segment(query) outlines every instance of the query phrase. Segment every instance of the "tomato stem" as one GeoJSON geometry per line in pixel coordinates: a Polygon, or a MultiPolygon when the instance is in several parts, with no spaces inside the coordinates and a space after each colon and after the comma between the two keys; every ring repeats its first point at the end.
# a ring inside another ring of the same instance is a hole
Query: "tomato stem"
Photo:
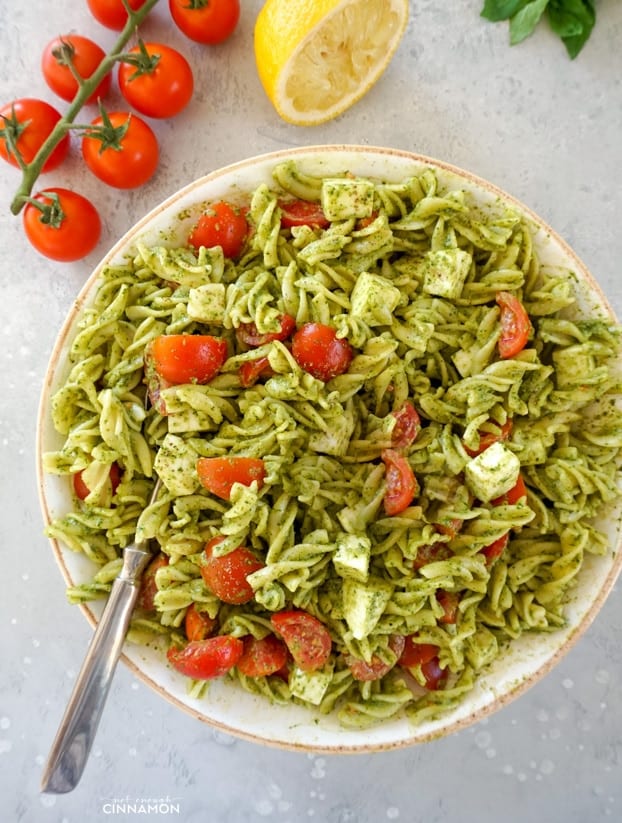
{"type": "Polygon", "coordinates": [[[140,24],[159,0],[147,0],[136,12],[127,6],[128,20],[113,47],[103,59],[94,73],[87,79],[80,78],[77,93],[63,116],[56,124],[30,163],[24,163],[18,156],[18,162],[22,170],[22,180],[13,198],[10,208],[13,214],[18,214],[27,202],[35,183],[42,171],[45,162],[58,144],[73,126],[75,118],[103,79],[113,68],[123,54],[126,46],[140,24]]]}

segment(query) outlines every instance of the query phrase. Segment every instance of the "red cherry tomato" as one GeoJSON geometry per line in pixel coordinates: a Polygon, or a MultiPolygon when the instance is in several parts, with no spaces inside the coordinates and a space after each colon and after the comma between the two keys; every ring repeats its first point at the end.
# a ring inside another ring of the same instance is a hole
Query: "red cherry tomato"
{"type": "Polygon", "coordinates": [[[189,641],[194,641],[203,640],[210,636],[214,631],[217,625],[216,619],[210,618],[206,612],[200,611],[196,608],[196,603],[192,603],[187,610],[184,619],[184,627],[186,636],[189,641]]]}
{"type": "MultiPolygon", "coordinates": [[[[29,98],[22,98],[0,107],[0,155],[4,160],[17,167],[21,166],[15,155],[15,149],[25,164],[31,162],[62,116],[56,109],[45,101],[29,98]]],[[[51,171],[60,165],[67,155],[70,144],[69,135],[65,133],[43,165],[43,172],[51,171]]]]}
{"type": "Polygon", "coordinates": [[[143,48],[136,46],[127,53],[136,57],[138,65],[128,62],[121,62],[118,71],[118,82],[120,91],[127,102],[141,114],[154,118],[167,118],[175,116],[184,109],[191,100],[194,88],[193,72],[189,63],[181,53],[169,46],[157,43],[144,43],[143,48]]]}
{"type": "MultiPolygon", "coordinates": [[[[94,18],[103,25],[114,30],[122,30],[128,19],[128,15],[124,5],[123,0],[87,0],[88,7],[94,18]]],[[[145,0],[128,0],[129,7],[135,12],[144,4],[145,0]]]]}
{"type": "Polygon", "coordinates": [[[407,668],[426,663],[438,656],[439,647],[435,645],[418,642],[416,635],[410,635],[405,638],[405,645],[399,660],[399,664],[407,668]]]}
{"type": "MultiPolygon", "coordinates": [[[[42,71],[45,81],[53,92],[66,101],[71,102],[78,91],[78,83],[70,66],[70,62],[79,76],[84,79],[90,78],[106,55],[103,49],[96,43],[90,39],[76,34],[70,34],[52,39],[44,50],[42,57],[42,71]]],[[[111,77],[108,73],[85,102],[95,103],[99,98],[103,99],[110,91],[111,83],[111,77]]]]}
{"type": "Polygon", "coordinates": [[[249,229],[244,210],[224,201],[220,201],[212,205],[200,216],[196,225],[189,236],[188,243],[198,250],[202,246],[209,248],[218,246],[222,248],[224,256],[231,259],[237,259],[241,254],[249,229]]]}
{"type": "Polygon", "coordinates": [[[429,563],[447,559],[452,556],[452,552],[446,543],[440,543],[426,544],[419,546],[413,565],[413,569],[417,570],[429,563]]]}
{"type": "MultiPolygon", "coordinates": [[[[82,471],[73,474],[73,484],[75,493],[79,500],[84,500],[89,495],[91,491],[84,481],[82,471]]],[[[116,490],[121,480],[121,471],[118,464],[116,462],[111,464],[109,472],[109,482],[110,482],[113,494],[116,490]]]]}
{"type": "Polygon", "coordinates": [[[412,469],[406,458],[393,449],[384,449],[381,454],[381,458],[385,464],[385,475],[386,489],[383,502],[386,514],[390,516],[398,514],[405,510],[410,505],[418,490],[418,484],[412,469]]]}
{"type": "Polygon", "coordinates": [[[273,375],[274,373],[267,356],[250,361],[246,361],[241,364],[239,370],[239,376],[242,387],[247,388],[253,385],[258,381],[260,377],[268,377],[273,375]]]}
{"type": "Polygon", "coordinates": [[[314,377],[325,382],[347,371],[353,357],[353,351],[348,341],[337,337],[334,328],[320,323],[310,322],[303,325],[294,335],[292,343],[292,354],[298,365],[314,377]]]}
{"type": "Polygon", "coordinates": [[[23,226],[28,239],[35,249],[48,258],[63,262],[78,260],[90,253],[98,243],[101,233],[101,222],[98,212],[88,199],[77,193],[63,188],[51,187],[35,195],[32,200],[42,205],[43,209],[29,201],[23,211],[23,226]]]}
{"type": "Polygon", "coordinates": [[[243,644],[241,640],[229,635],[221,635],[203,640],[191,641],[182,649],[171,647],[167,653],[167,657],[172,666],[183,675],[195,679],[208,680],[222,676],[235,666],[243,653],[243,644]]]}
{"type": "Polygon", "coordinates": [[[155,608],[154,599],[158,591],[155,575],[158,570],[168,565],[169,559],[167,555],[160,553],[151,561],[143,575],[141,582],[137,603],[139,607],[148,611],[153,611],[155,608]]]}
{"type": "Polygon", "coordinates": [[[271,616],[271,624],[283,639],[296,664],[304,671],[310,672],[322,668],[328,660],[331,652],[332,644],[330,634],[324,625],[316,618],[307,612],[302,610],[279,611],[271,616]]]}
{"type": "Polygon", "coordinates": [[[257,677],[268,676],[278,672],[287,664],[288,652],[286,645],[275,635],[271,634],[261,639],[257,639],[250,635],[243,638],[244,650],[237,664],[238,671],[246,677],[257,677]]]}
{"type": "Polygon", "coordinates": [[[499,432],[496,434],[488,431],[480,432],[479,445],[476,449],[472,449],[465,444],[463,444],[465,451],[472,457],[477,456],[496,442],[503,442],[509,439],[512,432],[513,425],[511,419],[507,419],[505,423],[499,427],[499,432]]]}
{"type": "Polygon", "coordinates": [[[443,614],[437,621],[442,624],[454,624],[457,622],[458,610],[460,599],[460,595],[455,592],[450,592],[443,590],[436,591],[436,599],[443,610],[443,614]]]}
{"type": "Polygon", "coordinates": [[[250,347],[257,347],[273,341],[283,341],[289,338],[295,329],[296,325],[295,319],[291,315],[283,314],[280,319],[281,328],[278,332],[259,333],[255,323],[242,323],[236,330],[236,335],[240,343],[250,347]]]}
{"type": "Polygon", "coordinates": [[[421,420],[417,411],[411,403],[406,401],[400,409],[392,413],[396,420],[394,427],[391,434],[393,449],[399,449],[406,448],[412,444],[416,439],[421,429],[421,420]]]}
{"type": "Polygon", "coordinates": [[[429,690],[435,691],[444,687],[448,677],[448,672],[446,668],[441,667],[438,657],[435,657],[430,660],[421,664],[421,671],[425,679],[425,687],[429,690]]]}
{"type": "Polygon", "coordinates": [[[278,204],[281,210],[281,227],[288,228],[305,225],[312,227],[326,228],[330,225],[330,221],[326,217],[320,205],[314,202],[302,200],[280,200],[278,204]]]}
{"type": "Polygon", "coordinates": [[[236,27],[240,16],[240,5],[239,0],[169,0],[169,7],[173,20],[179,29],[189,38],[202,44],[213,45],[223,42],[232,34],[236,27]]]}
{"type": "Polygon", "coordinates": [[[386,675],[396,664],[396,662],[400,659],[405,647],[405,640],[404,636],[398,635],[393,635],[389,640],[388,646],[394,653],[397,659],[392,663],[388,663],[381,660],[378,656],[374,655],[369,663],[364,660],[350,656],[346,657],[346,661],[354,679],[360,681],[372,681],[380,679],[386,675]]]}
{"type": "Polygon", "coordinates": [[[239,605],[250,601],[254,596],[254,592],[247,580],[247,576],[265,566],[247,547],[239,547],[225,555],[213,557],[213,548],[224,538],[218,537],[208,542],[205,548],[205,561],[201,567],[201,574],[208,589],[222,601],[226,603],[239,605]]]}
{"type": "Polygon", "coordinates": [[[498,292],[495,299],[501,310],[501,334],[498,344],[499,353],[500,357],[505,359],[514,357],[526,347],[531,329],[531,324],[528,314],[520,300],[514,295],[508,292],[498,292]]]}
{"type": "MultiPolygon", "coordinates": [[[[108,145],[96,136],[96,130],[90,135],[87,131],[82,139],[82,155],[89,169],[103,182],[115,188],[128,189],[139,187],[148,181],[156,171],[159,159],[159,148],[157,138],[151,127],[136,115],[120,111],[107,114],[110,125],[119,133],[118,146],[108,145]],[[126,130],[121,134],[122,129],[126,130]]],[[[100,116],[92,121],[91,126],[98,127],[104,126],[104,118],[100,116]]]]}
{"type": "Polygon", "coordinates": [[[522,498],[527,496],[527,489],[523,477],[519,474],[517,482],[510,490],[503,495],[491,501],[493,505],[502,505],[500,504],[514,505],[522,498]]]}
{"type": "Polygon", "coordinates": [[[197,461],[197,472],[202,485],[213,494],[229,501],[233,484],[237,482],[247,486],[256,481],[260,489],[263,485],[266,473],[263,461],[259,458],[230,456],[232,457],[222,457],[206,458],[200,457],[197,461]]]}
{"type": "Polygon", "coordinates": [[[509,532],[493,542],[488,546],[480,550],[480,553],[485,556],[487,563],[491,563],[502,555],[509,541],[509,532]]]}
{"type": "Polygon", "coordinates": [[[173,335],[162,335],[155,338],[148,344],[145,356],[149,358],[159,376],[172,385],[190,383],[207,384],[214,378],[227,358],[227,345],[225,340],[208,335],[175,334],[173,335]]]}

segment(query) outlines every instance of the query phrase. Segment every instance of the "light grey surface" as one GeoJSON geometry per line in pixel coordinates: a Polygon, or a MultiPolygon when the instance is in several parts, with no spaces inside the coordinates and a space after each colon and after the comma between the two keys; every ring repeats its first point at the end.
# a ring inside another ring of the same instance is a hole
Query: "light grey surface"
{"type": "MultiPolygon", "coordinates": [[[[372,823],[524,822],[581,823],[622,819],[622,607],[618,586],[593,625],[557,668],[525,695],[493,717],[454,736],[414,748],[383,754],[335,757],[284,752],[225,737],[168,705],[120,666],[84,779],[71,795],[54,798],[37,793],[42,767],[91,632],[78,610],[65,603],[63,583],[42,530],[34,471],[34,440],[38,398],[53,340],[76,292],[105,250],[136,220],[176,189],[211,169],[257,154],[290,146],[323,143],[364,143],[412,150],[454,163],[494,182],[530,206],[566,238],[591,269],[617,311],[622,316],[620,217],[622,206],[622,2],[600,0],[595,34],[574,63],[544,24],[521,47],[509,48],[506,24],[493,25],[480,19],[481,0],[416,0],[407,33],[383,80],[357,105],[334,122],[305,130],[281,122],[262,92],[255,70],[251,35],[260,0],[244,0],[241,23],[231,42],[212,50],[189,43],[169,24],[165,0],[145,28],[146,35],[183,47],[195,70],[197,91],[191,107],[174,121],[154,123],[162,145],[162,163],[156,178],[142,189],[125,193],[104,187],[84,170],[75,139],[70,162],[44,178],[45,183],[75,187],[93,200],[105,220],[102,243],[85,262],[58,265],[35,254],[21,233],[21,219],[11,217],[7,206],[19,174],[4,163],[0,171],[1,208],[3,373],[0,400],[1,489],[0,550],[2,554],[0,621],[3,653],[0,668],[0,791],[2,820],[53,823],[166,818],[186,821],[372,823]],[[161,801],[158,814],[114,813],[114,800],[136,805],[143,799],[161,801]]],[[[115,36],[92,20],[83,1],[70,4],[1,0],[0,101],[35,95],[54,102],[39,73],[39,54],[55,34],[78,31],[109,47],[115,36]]]]}

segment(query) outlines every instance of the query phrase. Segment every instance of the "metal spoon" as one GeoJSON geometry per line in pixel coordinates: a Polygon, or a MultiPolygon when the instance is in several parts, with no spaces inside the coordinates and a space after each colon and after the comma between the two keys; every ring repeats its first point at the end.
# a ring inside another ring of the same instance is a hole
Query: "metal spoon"
{"type": "MultiPolygon", "coordinates": [[[[123,556],[123,567],[113,583],[109,597],[91,642],[51,749],[42,775],[41,792],[60,794],[72,791],[79,782],[90,752],[137,598],[142,574],[153,555],[147,540],[136,542],[125,548],[123,556]]],[[[154,503],[162,484],[158,478],[148,504],[154,503]]]]}

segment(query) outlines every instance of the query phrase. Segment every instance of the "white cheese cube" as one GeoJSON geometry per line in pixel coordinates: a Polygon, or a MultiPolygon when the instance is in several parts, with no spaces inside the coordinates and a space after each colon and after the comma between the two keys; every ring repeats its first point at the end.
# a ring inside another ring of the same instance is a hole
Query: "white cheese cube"
{"type": "Polygon", "coordinates": [[[344,580],[342,595],[343,612],[344,618],[354,638],[361,641],[372,632],[383,613],[393,593],[393,584],[383,579],[370,576],[365,584],[352,579],[344,580]]]}
{"type": "Polygon", "coordinates": [[[363,218],[371,216],[373,211],[374,187],[370,181],[364,179],[340,178],[329,178],[322,181],[321,196],[322,209],[327,219],[331,222],[353,218],[363,218]]]}
{"type": "Polygon", "coordinates": [[[425,254],[423,291],[431,295],[453,299],[460,297],[464,284],[472,263],[472,257],[468,252],[455,248],[430,251],[425,254]]]}
{"type": "Polygon", "coordinates": [[[337,549],[333,558],[334,567],[340,577],[352,579],[363,583],[367,582],[371,550],[371,540],[365,535],[347,534],[343,533],[338,536],[336,542],[337,549]]]}
{"type": "Polygon", "coordinates": [[[167,433],[159,449],[154,462],[155,471],[171,494],[175,496],[181,496],[194,493],[199,484],[196,466],[198,455],[182,437],[167,433]]]}
{"type": "Polygon", "coordinates": [[[496,442],[468,462],[465,467],[465,478],[467,485],[474,496],[483,502],[488,502],[504,494],[512,488],[518,480],[521,465],[517,456],[506,446],[500,442],[496,442]]]}
{"type": "Polygon", "coordinates": [[[220,283],[209,283],[190,289],[188,297],[187,312],[189,317],[200,322],[222,325],[224,321],[225,307],[225,296],[226,292],[225,285],[220,283]]]}
{"type": "Polygon", "coordinates": [[[351,315],[362,320],[370,326],[383,325],[389,325],[392,321],[392,313],[399,303],[401,296],[401,292],[384,277],[366,272],[362,272],[357,279],[351,294],[351,315]]]}
{"type": "Polygon", "coordinates": [[[292,668],[289,677],[289,687],[292,694],[298,698],[314,705],[319,705],[321,702],[333,676],[333,664],[328,664],[321,669],[311,672],[306,672],[297,667],[292,668]]]}

